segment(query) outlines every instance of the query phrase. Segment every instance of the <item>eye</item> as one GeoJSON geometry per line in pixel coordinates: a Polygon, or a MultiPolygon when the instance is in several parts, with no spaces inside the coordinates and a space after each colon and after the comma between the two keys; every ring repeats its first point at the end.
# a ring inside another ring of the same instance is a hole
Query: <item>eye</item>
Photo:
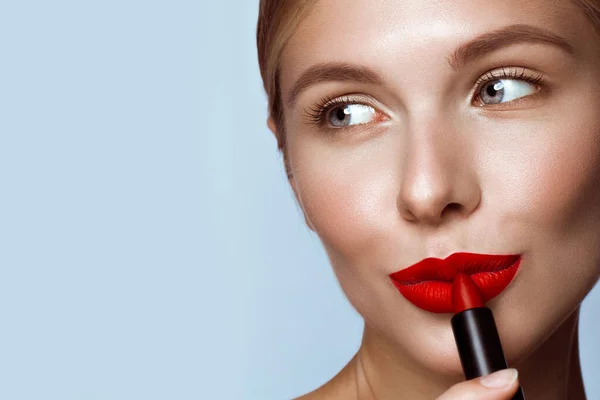
{"type": "Polygon", "coordinates": [[[523,80],[515,79],[496,79],[483,84],[478,94],[479,99],[484,105],[504,103],[526,96],[530,95],[538,91],[538,87],[534,84],[523,80]]]}
{"type": "Polygon", "coordinates": [[[331,108],[327,116],[327,120],[330,125],[336,128],[369,123],[373,121],[376,115],[376,112],[374,108],[370,106],[362,104],[345,104],[331,108]]]}

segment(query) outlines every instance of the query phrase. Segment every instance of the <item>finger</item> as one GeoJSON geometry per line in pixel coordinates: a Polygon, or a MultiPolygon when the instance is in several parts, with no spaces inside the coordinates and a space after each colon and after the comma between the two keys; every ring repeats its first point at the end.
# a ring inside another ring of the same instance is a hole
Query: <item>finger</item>
{"type": "Polygon", "coordinates": [[[493,374],[459,383],[453,386],[439,397],[435,400],[510,400],[517,390],[519,385],[518,378],[518,373],[516,369],[512,368],[494,372],[493,374]]]}

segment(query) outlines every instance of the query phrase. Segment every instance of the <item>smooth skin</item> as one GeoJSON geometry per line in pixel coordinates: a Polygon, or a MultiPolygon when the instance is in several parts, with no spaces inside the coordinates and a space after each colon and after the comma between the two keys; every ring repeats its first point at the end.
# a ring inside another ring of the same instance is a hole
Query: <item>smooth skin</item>
{"type": "Polygon", "coordinates": [[[585,400],[580,368],[577,331],[580,305],[600,276],[600,36],[580,8],[568,0],[439,1],[425,0],[320,0],[286,46],[281,62],[280,86],[284,102],[284,126],[268,121],[271,131],[285,135],[291,186],[309,227],[320,237],[344,293],[366,322],[362,343],[356,355],[333,379],[300,399],[408,400],[509,399],[520,383],[528,400],[585,400]],[[488,303],[494,314],[509,367],[517,368],[520,378],[504,389],[487,389],[476,380],[465,382],[450,324],[451,314],[435,314],[419,309],[406,300],[391,283],[388,275],[428,257],[444,258],[459,251],[492,254],[522,254],[521,268],[505,291],[488,303]],[[475,39],[486,40],[486,33],[518,31],[514,38],[483,44],[457,58],[456,49],[475,39]],[[312,68],[336,63],[360,73],[321,74],[297,86],[298,80],[312,68]],[[545,34],[526,42],[518,40],[523,24],[545,34]],[[322,106],[323,98],[335,101],[335,107],[322,106]],[[290,102],[293,87],[297,96],[290,102]]]}

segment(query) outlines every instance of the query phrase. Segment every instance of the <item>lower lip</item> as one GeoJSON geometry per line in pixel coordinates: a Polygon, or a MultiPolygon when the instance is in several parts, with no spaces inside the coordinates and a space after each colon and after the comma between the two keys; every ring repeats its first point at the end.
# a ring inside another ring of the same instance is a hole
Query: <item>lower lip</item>
{"type": "MultiPolygon", "coordinates": [[[[391,280],[403,296],[416,306],[427,311],[435,313],[453,313],[452,300],[452,282],[440,281],[427,281],[416,283],[406,284],[391,280]]],[[[480,289],[484,297],[484,301],[487,302],[501,293],[510,283],[514,277],[520,265],[521,257],[513,265],[500,271],[475,273],[470,275],[471,278],[480,289]]]]}

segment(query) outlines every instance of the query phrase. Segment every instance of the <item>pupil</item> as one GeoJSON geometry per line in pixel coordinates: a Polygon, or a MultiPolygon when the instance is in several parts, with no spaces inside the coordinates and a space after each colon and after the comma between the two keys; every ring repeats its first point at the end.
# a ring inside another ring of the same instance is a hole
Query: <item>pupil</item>
{"type": "Polygon", "coordinates": [[[486,91],[489,96],[493,97],[495,96],[497,92],[495,88],[495,85],[489,85],[486,91]]]}
{"type": "Polygon", "coordinates": [[[337,118],[342,121],[346,118],[346,115],[345,108],[341,108],[337,110],[336,115],[337,118]]]}

